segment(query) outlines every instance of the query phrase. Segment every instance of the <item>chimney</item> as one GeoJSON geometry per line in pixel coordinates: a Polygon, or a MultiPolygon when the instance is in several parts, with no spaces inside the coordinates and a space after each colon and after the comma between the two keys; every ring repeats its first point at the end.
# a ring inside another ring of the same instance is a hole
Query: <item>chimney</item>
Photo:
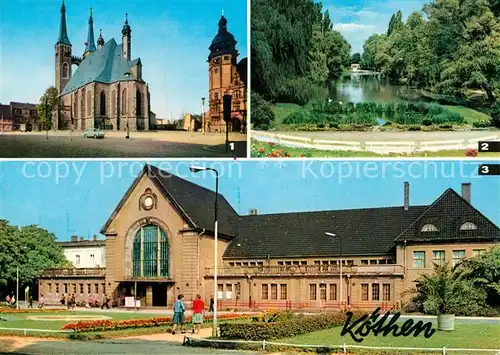
{"type": "Polygon", "coordinates": [[[72,236],[71,237],[71,242],[77,242],[78,240],[78,236],[74,235],[72,236]]]}
{"type": "Polygon", "coordinates": [[[471,183],[463,183],[462,186],[462,198],[468,202],[470,205],[471,201],[471,183]]]}
{"type": "Polygon", "coordinates": [[[405,211],[409,210],[409,182],[404,182],[404,209],[405,211]]]}
{"type": "Polygon", "coordinates": [[[252,215],[258,215],[258,210],[256,208],[252,208],[249,210],[249,214],[252,215]]]}

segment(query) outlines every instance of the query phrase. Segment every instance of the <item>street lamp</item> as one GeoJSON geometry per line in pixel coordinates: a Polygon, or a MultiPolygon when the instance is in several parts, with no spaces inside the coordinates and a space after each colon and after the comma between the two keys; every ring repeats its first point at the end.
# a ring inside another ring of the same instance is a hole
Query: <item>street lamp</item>
{"type": "Polygon", "coordinates": [[[214,223],[214,282],[213,289],[215,300],[213,310],[213,325],[212,334],[215,338],[217,335],[217,310],[218,290],[217,279],[218,257],[217,245],[218,241],[218,186],[219,174],[217,170],[212,168],[203,167],[195,166],[190,166],[190,172],[197,173],[201,171],[213,171],[216,176],[215,204],[214,223]]]}
{"type": "Polygon", "coordinates": [[[342,238],[333,233],[325,232],[325,235],[331,237],[338,238],[340,241],[340,271],[339,282],[340,280],[339,287],[340,295],[339,299],[340,303],[340,307],[342,307],[343,289],[342,282],[343,284],[343,267],[342,262],[343,264],[342,257],[342,238]]]}

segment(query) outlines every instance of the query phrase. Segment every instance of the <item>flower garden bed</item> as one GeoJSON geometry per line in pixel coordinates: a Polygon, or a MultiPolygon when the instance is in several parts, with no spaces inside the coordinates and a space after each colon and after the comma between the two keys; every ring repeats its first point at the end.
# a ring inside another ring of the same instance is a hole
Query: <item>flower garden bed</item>
{"type": "MultiPolygon", "coordinates": [[[[105,331],[120,330],[134,328],[144,328],[172,325],[172,317],[154,317],[156,318],[144,319],[137,319],[113,321],[107,320],[80,321],[75,323],[69,323],[63,326],[60,330],[72,330],[78,332],[92,332],[105,331]]],[[[219,320],[224,320],[247,319],[252,317],[254,315],[248,314],[225,314],[218,317],[219,320]]],[[[204,317],[205,321],[209,321],[212,320],[212,316],[204,317]]],[[[186,316],[186,322],[190,322],[191,316],[186,316]]]]}

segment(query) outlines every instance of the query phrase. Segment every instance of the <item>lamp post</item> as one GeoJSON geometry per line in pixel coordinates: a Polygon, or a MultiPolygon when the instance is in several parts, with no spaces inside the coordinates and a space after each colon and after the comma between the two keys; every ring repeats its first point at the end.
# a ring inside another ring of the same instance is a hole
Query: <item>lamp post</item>
{"type": "Polygon", "coordinates": [[[214,221],[214,280],[213,291],[215,299],[214,303],[213,312],[213,323],[212,336],[217,337],[217,311],[218,289],[217,281],[218,261],[218,204],[218,186],[219,174],[217,170],[212,168],[194,166],[190,166],[190,172],[197,173],[201,171],[213,171],[216,176],[215,204],[214,221]]]}
{"type": "Polygon", "coordinates": [[[204,109],[205,101],[205,97],[203,97],[201,98],[202,102],[202,133],[204,136],[205,132],[205,114],[204,109]]]}
{"type": "Polygon", "coordinates": [[[339,296],[340,305],[342,308],[343,290],[343,285],[342,287],[343,280],[343,267],[342,262],[343,264],[342,257],[342,238],[333,233],[325,232],[325,235],[331,237],[338,238],[340,242],[340,272],[339,281],[340,281],[339,285],[340,297],[339,296]]]}

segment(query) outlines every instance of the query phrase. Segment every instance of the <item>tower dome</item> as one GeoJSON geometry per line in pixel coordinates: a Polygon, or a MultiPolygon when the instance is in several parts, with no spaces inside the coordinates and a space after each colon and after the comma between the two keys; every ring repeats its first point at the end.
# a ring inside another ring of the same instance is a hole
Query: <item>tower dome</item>
{"type": "Polygon", "coordinates": [[[209,60],[217,56],[225,54],[237,54],[236,47],[237,42],[234,37],[227,29],[227,19],[222,15],[219,21],[218,25],[219,29],[217,34],[214,38],[209,48],[210,51],[209,60]]]}

